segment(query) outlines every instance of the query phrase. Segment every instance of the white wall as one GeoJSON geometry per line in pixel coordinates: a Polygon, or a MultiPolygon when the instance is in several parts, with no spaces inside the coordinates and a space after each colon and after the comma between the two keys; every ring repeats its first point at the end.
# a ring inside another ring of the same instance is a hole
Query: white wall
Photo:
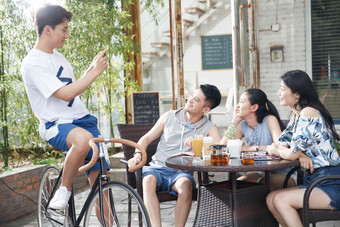
{"type": "Polygon", "coordinates": [[[201,36],[211,35],[230,34],[232,33],[231,17],[230,0],[224,0],[222,7],[217,8],[216,12],[210,17],[199,27],[187,37],[184,41],[184,71],[197,72],[198,78],[198,84],[207,83],[216,85],[220,90],[222,92],[228,92],[229,88],[233,86],[233,82],[232,69],[216,70],[202,70],[201,57],[201,36]]]}
{"type": "MultiPolygon", "coordinates": [[[[226,95],[227,95],[230,88],[233,87],[234,80],[233,79],[233,69],[213,70],[202,70],[201,49],[201,36],[227,34],[232,34],[231,13],[230,0],[222,0],[223,4],[222,7],[218,7],[215,13],[210,17],[184,40],[184,72],[197,72],[197,77],[198,85],[206,83],[216,85],[221,92],[223,97],[220,106],[211,111],[213,112],[225,112],[226,95]]],[[[225,115],[212,115],[211,119],[219,128],[226,128],[227,122],[231,119],[227,119],[225,115]]]]}
{"type": "Polygon", "coordinates": [[[280,76],[284,74],[286,71],[295,69],[306,70],[306,32],[305,9],[305,0],[258,0],[258,14],[257,18],[258,26],[257,36],[258,40],[257,42],[260,53],[260,65],[261,87],[266,93],[268,97],[278,109],[282,119],[289,119],[290,107],[280,107],[277,92],[280,86],[280,76]],[[276,45],[284,45],[284,58],[283,62],[271,62],[270,55],[270,47],[276,45]],[[277,32],[272,31],[271,28],[272,24],[279,24],[280,30],[277,32]]]}
{"type": "MultiPolygon", "coordinates": [[[[231,19],[230,0],[219,0],[223,6],[216,7],[216,11],[198,27],[186,37],[183,39],[184,53],[184,76],[188,75],[197,75],[197,84],[207,83],[216,85],[224,95],[228,92],[229,88],[233,86],[233,76],[232,69],[224,70],[206,70],[202,71],[201,58],[201,35],[209,35],[232,34],[231,19]]],[[[150,67],[146,68],[144,63],[143,74],[144,90],[156,90],[161,92],[161,95],[171,95],[171,70],[170,49],[166,49],[167,53],[163,55],[156,61],[150,67]]],[[[167,13],[161,16],[157,27],[151,20],[149,16],[145,15],[145,10],[141,16],[142,40],[142,52],[151,52],[160,51],[151,47],[151,42],[160,42],[166,40],[161,33],[164,31],[169,31],[169,14],[167,13]]],[[[183,18],[186,18],[185,8],[193,6],[199,2],[196,0],[186,0],[182,2],[182,14],[183,18]]],[[[161,113],[171,107],[168,104],[165,108],[161,108],[161,113]]],[[[217,110],[223,110],[225,102],[225,98],[222,105],[224,105],[217,110]]],[[[169,7],[167,0],[165,3],[165,8],[169,7]]],[[[187,30],[185,28],[183,32],[184,34],[187,30]]],[[[176,61],[174,63],[176,67],[176,61]]]]}
{"type": "MultiPolygon", "coordinates": [[[[257,27],[257,45],[259,49],[260,61],[261,88],[267,93],[268,97],[278,109],[281,115],[282,119],[289,119],[290,109],[287,107],[280,107],[277,94],[280,84],[280,76],[289,70],[297,69],[306,70],[306,32],[305,9],[305,0],[258,0],[256,21],[257,27]],[[272,62],[270,58],[270,47],[277,45],[284,45],[284,58],[283,62],[272,62]],[[272,24],[278,24],[280,28],[277,32],[271,30],[272,24]]],[[[187,37],[183,40],[184,48],[184,74],[190,74],[197,73],[197,83],[208,83],[216,85],[225,94],[233,84],[232,70],[202,70],[201,61],[201,35],[232,34],[230,7],[230,0],[223,0],[223,6],[217,8],[216,12],[197,28],[187,37]]],[[[145,81],[144,90],[158,90],[165,94],[171,94],[171,67],[169,54],[171,50],[168,50],[168,54],[163,56],[149,68],[147,72],[144,70],[145,81]]],[[[144,30],[149,32],[142,38],[143,42],[142,51],[153,51],[149,44],[156,41],[162,37],[161,33],[166,30],[169,30],[169,22],[166,17],[162,17],[158,28],[149,28],[144,30]],[[148,40],[143,38],[148,37],[148,40]]],[[[195,0],[182,1],[182,11],[184,16],[185,8],[190,6],[196,2],[195,0]]],[[[219,125],[223,124],[224,118],[214,117],[213,120],[219,125]]],[[[141,21],[142,27],[151,27],[155,25],[151,22],[145,22],[141,21]]],[[[225,98],[217,110],[222,112],[224,109],[225,98]]]]}

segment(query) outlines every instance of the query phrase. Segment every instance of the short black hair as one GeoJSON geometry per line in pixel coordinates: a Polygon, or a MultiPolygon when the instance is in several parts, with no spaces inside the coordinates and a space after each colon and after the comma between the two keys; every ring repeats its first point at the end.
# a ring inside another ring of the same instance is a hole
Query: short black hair
{"type": "Polygon", "coordinates": [[[52,29],[56,29],[54,28],[59,24],[63,23],[65,20],[70,21],[72,18],[72,13],[67,11],[67,10],[62,7],[58,5],[54,5],[46,4],[45,5],[37,10],[35,14],[35,24],[37,27],[37,32],[39,37],[42,33],[43,29],[48,25],[52,27],[52,29]]]}
{"type": "Polygon", "coordinates": [[[205,101],[209,106],[211,110],[218,106],[220,104],[221,100],[221,94],[217,87],[213,85],[207,84],[203,84],[199,86],[205,96],[205,101]]]}

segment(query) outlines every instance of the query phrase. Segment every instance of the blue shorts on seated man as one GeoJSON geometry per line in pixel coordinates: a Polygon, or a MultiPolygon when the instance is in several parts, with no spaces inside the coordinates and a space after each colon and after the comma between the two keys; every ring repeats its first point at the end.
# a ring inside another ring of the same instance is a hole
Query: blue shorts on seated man
{"type": "Polygon", "coordinates": [[[171,194],[175,196],[178,196],[177,192],[173,191],[171,188],[174,183],[181,177],[185,177],[191,180],[192,184],[192,187],[195,188],[196,184],[191,172],[176,171],[176,170],[170,168],[164,167],[148,166],[144,166],[142,170],[143,174],[143,178],[144,177],[148,175],[152,175],[156,177],[157,182],[157,186],[156,191],[167,191],[171,194]]]}
{"type": "MultiPolygon", "coordinates": [[[[73,122],[62,124],[58,124],[58,122],[47,122],[45,125],[45,131],[53,131],[56,135],[52,138],[48,140],[48,143],[57,148],[64,151],[68,151],[69,149],[67,142],[67,137],[71,130],[78,127],[85,129],[93,135],[93,137],[100,137],[100,133],[97,124],[97,118],[91,115],[87,115],[79,119],[71,121],[73,122]]],[[[110,169],[108,161],[109,161],[106,146],[104,146],[105,160],[105,169],[109,170],[110,169]]],[[[84,164],[87,164],[91,158],[93,153],[92,148],[91,148],[88,153],[85,160],[84,164]]],[[[88,177],[88,172],[92,170],[99,170],[100,168],[99,162],[95,164],[95,165],[88,170],[86,170],[86,174],[88,177]]]]}

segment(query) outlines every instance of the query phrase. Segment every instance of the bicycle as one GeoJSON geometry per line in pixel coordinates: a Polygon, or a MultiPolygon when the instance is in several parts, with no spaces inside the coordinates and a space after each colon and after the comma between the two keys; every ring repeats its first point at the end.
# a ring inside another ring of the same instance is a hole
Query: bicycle
{"type": "Polygon", "coordinates": [[[93,155],[91,161],[78,169],[81,173],[90,168],[99,160],[100,166],[100,170],[97,178],[77,218],[76,216],[73,190],[69,201],[68,206],[65,210],[56,210],[49,207],[50,200],[52,199],[55,192],[59,187],[61,181],[62,173],[57,167],[51,166],[46,169],[42,176],[38,196],[38,224],[40,227],[53,226],[59,226],[61,225],[71,227],[77,227],[81,224],[86,227],[91,226],[151,226],[148,214],[141,198],[133,188],[125,183],[117,181],[109,181],[109,177],[106,174],[104,162],[105,159],[102,147],[104,143],[122,143],[139,149],[142,153],[142,162],[135,166],[129,168],[129,173],[144,166],[147,159],[145,149],[138,144],[129,140],[114,138],[110,139],[98,138],[92,138],[89,143],[93,150],[93,155]],[[98,158],[98,148],[96,143],[100,143],[100,153],[98,158]]]}

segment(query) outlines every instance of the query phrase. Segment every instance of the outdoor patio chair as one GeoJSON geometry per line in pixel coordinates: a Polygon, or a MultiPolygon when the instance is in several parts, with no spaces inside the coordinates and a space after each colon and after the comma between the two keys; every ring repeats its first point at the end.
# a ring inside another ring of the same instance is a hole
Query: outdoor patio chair
{"type": "MultiPolygon", "coordinates": [[[[340,220],[340,211],[338,210],[325,210],[313,209],[309,209],[309,199],[311,192],[315,186],[316,186],[323,181],[330,180],[340,180],[340,175],[333,175],[331,176],[324,176],[317,179],[312,182],[307,188],[304,195],[303,203],[303,207],[302,209],[298,209],[298,212],[303,223],[304,227],[309,227],[309,223],[313,223],[313,227],[316,227],[316,223],[319,222],[327,221],[340,220]]],[[[297,185],[302,184],[304,174],[300,167],[301,166],[297,166],[292,169],[292,170],[288,172],[284,183],[284,188],[287,187],[287,183],[290,176],[296,171],[298,171],[298,180],[297,185]]]]}
{"type": "MultiPolygon", "coordinates": [[[[127,139],[136,142],[152,128],[154,124],[117,124],[118,130],[122,139],[127,139]]],[[[134,188],[137,189],[138,194],[143,198],[142,181],[142,173],[141,168],[133,173],[127,171],[127,183],[134,188]]],[[[159,138],[150,143],[146,150],[148,159],[147,160],[146,165],[148,165],[152,157],[156,151],[158,143],[160,138],[159,138]]],[[[160,203],[161,202],[177,200],[177,197],[168,193],[167,191],[158,191],[157,194],[160,203]]],[[[124,160],[120,161],[127,164],[127,160],[133,157],[135,149],[131,147],[127,146],[123,144],[124,160]]],[[[197,189],[193,189],[193,201],[197,201],[197,189]]]]}

